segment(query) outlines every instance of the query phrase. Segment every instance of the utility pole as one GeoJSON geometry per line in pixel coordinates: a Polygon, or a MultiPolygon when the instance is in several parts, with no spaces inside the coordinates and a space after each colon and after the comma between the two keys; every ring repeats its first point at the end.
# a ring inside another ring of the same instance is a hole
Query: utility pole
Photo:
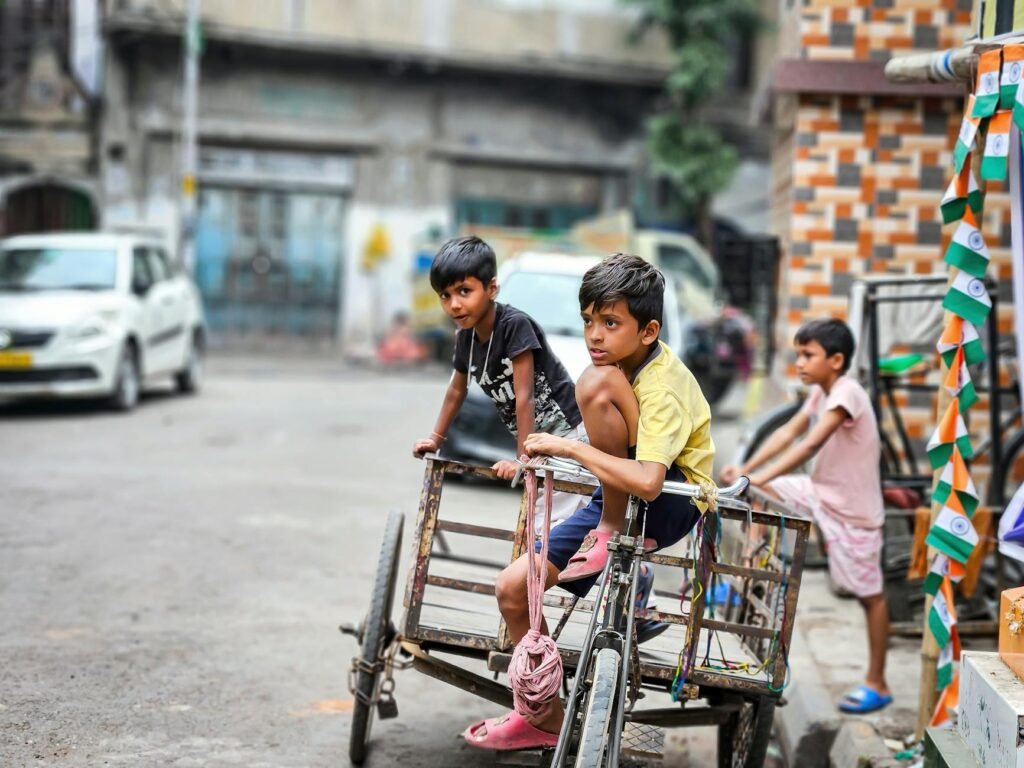
{"type": "Polygon", "coordinates": [[[182,151],[180,214],[180,246],[182,263],[187,272],[193,274],[195,266],[195,247],[194,243],[197,187],[196,181],[197,163],[197,114],[199,79],[199,60],[202,45],[199,22],[200,0],[188,0],[187,14],[183,36],[184,69],[182,151]]]}

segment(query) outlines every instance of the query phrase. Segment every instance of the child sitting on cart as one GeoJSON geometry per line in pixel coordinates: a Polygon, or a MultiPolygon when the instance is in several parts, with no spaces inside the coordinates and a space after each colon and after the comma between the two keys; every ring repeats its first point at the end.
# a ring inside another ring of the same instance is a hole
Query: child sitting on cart
{"type": "MultiPolygon", "coordinates": [[[[550,348],[542,328],[529,315],[509,305],[497,302],[496,257],[490,246],[475,236],[452,239],[442,245],[431,264],[429,278],[445,312],[457,325],[452,374],[432,435],[415,443],[413,451],[417,457],[438,451],[466,396],[470,374],[495,405],[500,418],[517,442],[517,456],[525,455],[524,439],[532,432],[544,432],[577,441],[586,439],[570,376],[550,348]]],[[[552,512],[552,525],[576,512],[585,502],[578,495],[556,492],[552,512]]],[[[492,468],[500,479],[512,480],[519,467],[512,458],[496,462],[492,468]]]]}
{"type": "MultiPolygon", "coordinates": [[[[646,547],[652,549],[667,547],[680,540],[694,527],[702,511],[689,497],[661,493],[665,480],[709,484],[715,450],[710,433],[710,409],[692,373],[660,339],[665,279],[654,266],[633,255],[615,254],[589,270],[583,278],[579,296],[585,341],[593,363],[576,382],[576,397],[590,444],[544,433],[529,434],[524,443],[527,454],[571,458],[597,476],[601,485],[588,504],[550,531],[546,587],[559,583],[572,593],[585,596],[605,566],[608,540],[623,529],[629,495],[646,500],[646,547]]],[[[495,750],[535,749],[555,746],[564,715],[559,700],[547,716],[532,723],[516,711],[471,725],[463,735],[470,745],[495,750]]],[[[512,640],[517,643],[529,629],[527,578],[530,554],[524,555],[501,572],[496,583],[497,600],[512,640]]]]}
{"type": "Polygon", "coordinates": [[[815,520],[825,540],[830,574],[837,585],[856,595],[865,612],[868,638],[869,662],[864,683],[845,694],[838,704],[840,711],[859,714],[879,710],[893,701],[884,674],[888,627],[888,611],[884,597],[881,564],[884,514],[880,475],[880,441],[876,418],[869,396],[857,381],[846,374],[856,345],[849,327],[837,319],[824,319],[807,322],[796,334],[797,372],[802,382],[814,386],[802,409],[783,426],[774,432],[743,467],[728,466],[722,470],[721,481],[728,484],[741,475],[749,475],[751,484],[815,520]],[[816,455],[811,475],[788,474],[816,455]]]}

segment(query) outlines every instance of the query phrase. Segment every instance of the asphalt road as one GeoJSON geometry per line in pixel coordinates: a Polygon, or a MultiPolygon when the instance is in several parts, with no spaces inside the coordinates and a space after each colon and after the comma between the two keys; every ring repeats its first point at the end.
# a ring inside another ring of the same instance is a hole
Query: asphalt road
{"type": "MultiPolygon", "coordinates": [[[[352,701],[345,682],[355,643],[336,631],[340,621],[358,621],[365,612],[386,509],[404,510],[409,538],[424,468],[408,454],[414,438],[428,433],[446,380],[443,371],[383,375],[305,359],[273,360],[226,358],[214,361],[203,392],[198,397],[176,397],[166,387],[151,393],[135,413],[125,417],[82,403],[0,404],[0,766],[217,766],[282,767],[345,765],[352,701]]],[[[500,713],[493,705],[408,670],[398,678],[399,719],[376,724],[370,766],[490,766],[494,757],[465,746],[456,735],[472,720],[500,713]]],[[[517,497],[504,489],[462,486],[446,491],[446,505],[462,514],[515,515],[517,497]]],[[[713,753],[713,739],[698,732],[674,739],[670,766],[705,765],[713,753]]],[[[723,420],[717,439],[728,452],[736,428],[723,420]]]]}

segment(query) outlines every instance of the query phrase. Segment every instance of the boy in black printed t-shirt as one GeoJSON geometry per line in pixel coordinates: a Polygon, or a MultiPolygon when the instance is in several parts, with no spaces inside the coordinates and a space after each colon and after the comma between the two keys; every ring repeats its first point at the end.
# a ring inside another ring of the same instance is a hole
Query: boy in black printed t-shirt
{"type": "MultiPolygon", "coordinates": [[[[572,380],[549,346],[542,328],[528,315],[514,307],[497,302],[496,259],[493,250],[478,237],[464,237],[451,240],[442,245],[431,265],[430,280],[446,314],[453,319],[458,327],[453,358],[453,373],[431,437],[416,442],[413,453],[418,456],[437,451],[466,396],[470,374],[495,404],[500,418],[517,441],[517,456],[524,456],[523,440],[531,433],[542,432],[578,440],[586,440],[572,380]]],[[[571,515],[585,503],[586,499],[573,494],[556,492],[552,514],[552,525],[571,515]]],[[[510,459],[499,461],[492,467],[501,479],[512,480],[519,465],[510,459]]]]}

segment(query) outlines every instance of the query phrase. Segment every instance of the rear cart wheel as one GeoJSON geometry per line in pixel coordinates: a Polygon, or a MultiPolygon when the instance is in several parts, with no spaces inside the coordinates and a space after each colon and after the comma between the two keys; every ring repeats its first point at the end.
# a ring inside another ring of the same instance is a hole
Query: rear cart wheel
{"type": "Polygon", "coordinates": [[[396,634],[390,619],[397,577],[404,519],[400,511],[392,510],[388,515],[376,573],[369,611],[362,626],[360,656],[353,660],[352,692],[355,698],[349,747],[349,754],[352,764],[361,765],[367,756],[369,737],[383,674],[382,657],[396,634]]]}
{"type": "Polygon", "coordinates": [[[776,698],[768,696],[749,697],[737,696],[726,699],[739,705],[739,709],[728,721],[719,728],[718,751],[718,768],[762,768],[771,737],[776,698]]]}

